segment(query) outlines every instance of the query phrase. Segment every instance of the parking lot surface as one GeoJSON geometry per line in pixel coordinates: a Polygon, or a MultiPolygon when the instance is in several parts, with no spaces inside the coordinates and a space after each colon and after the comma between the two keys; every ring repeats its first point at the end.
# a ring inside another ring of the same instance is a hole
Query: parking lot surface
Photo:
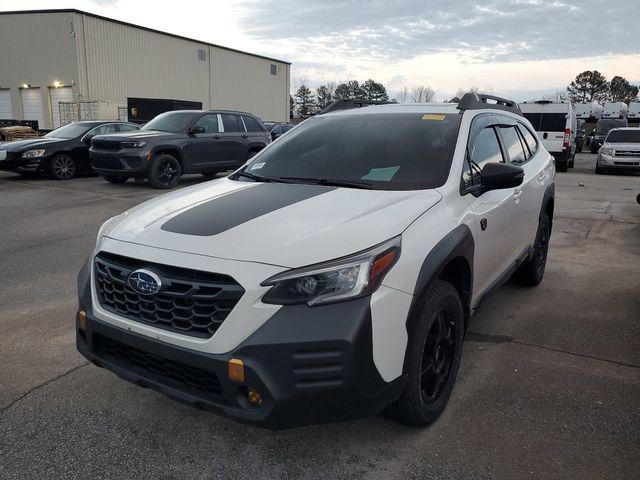
{"type": "MultiPolygon", "coordinates": [[[[640,191],[640,175],[594,175],[595,155],[580,154],[572,171],[558,174],[555,218],[546,276],[539,288],[529,289],[506,284],[485,300],[472,321],[463,354],[460,374],[447,410],[430,429],[409,429],[381,415],[356,422],[273,432],[243,426],[214,414],[185,407],[160,394],[132,385],[86,362],[75,350],[74,317],[76,307],[75,276],[94,244],[99,225],[108,218],[159,193],[139,184],[110,185],[95,177],[66,181],[30,180],[9,174],[0,175],[0,479],[50,478],[403,478],[636,479],[640,470],[640,209],[634,198],[640,191]]],[[[194,175],[181,181],[180,187],[204,180],[194,175]]]]}

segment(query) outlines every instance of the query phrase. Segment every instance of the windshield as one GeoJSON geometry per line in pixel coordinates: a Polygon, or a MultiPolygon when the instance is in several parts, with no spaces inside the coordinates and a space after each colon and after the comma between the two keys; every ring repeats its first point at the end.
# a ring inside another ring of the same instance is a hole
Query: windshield
{"type": "Polygon", "coordinates": [[[281,140],[271,146],[245,167],[244,171],[255,176],[272,179],[282,179],[301,183],[308,179],[344,182],[351,182],[365,188],[376,188],[394,190],[404,190],[434,188],[443,184],[447,178],[457,138],[461,115],[455,114],[390,113],[386,114],[353,114],[334,116],[319,116],[306,121],[281,140]]]}
{"type": "Polygon", "coordinates": [[[615,130],[611,131],[606,139],[606,143],[640,143],[640,128],[636,130],[615,130]]]}
{"type": "Polygon", "coordinates": [[[54,130],[44,136],[50,138],[72,139],[81,136],[94,126],[90,124],[76,123],[71,123],[54,130]]]}
{"type": "Polygon", "coordinates": [[[623,119],[602,119],[598,121],[595,133],[598,135],[605,135],[612,129],[618,127],[627,127],[627,121],[623,119]]]}
{"type": "Polygon", "coordinates": [[[176,111],[172,112],[166,112],[158,115],[153,119],[144,125],[140,130],[150,130],[177,133],[183,133],[188,125],[189,125],[194,118],[194,112],[176,111]]]}

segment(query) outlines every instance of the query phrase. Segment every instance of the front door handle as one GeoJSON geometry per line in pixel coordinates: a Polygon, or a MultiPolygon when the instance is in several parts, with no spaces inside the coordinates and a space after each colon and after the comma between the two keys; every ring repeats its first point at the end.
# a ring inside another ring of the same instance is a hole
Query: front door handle
{"type": "Polygon", "coordinates": [[[245,134],[240,135],[243,137],[241,138],[248,138],[248,136],[249,135],[245,134]]]}
{"type": "Polygon", "coordinates": [[[523,188],[516,188],[513,196],[514,202],[518,203],[522,194],[523,190],[523,188]]]}
{"type": "Polygon", "coordinates": [[[545,179],[545,175],[544,171],[542,172],[540,172],[537,176],[537,180],[542,181],[545,179]]]}
{"type": "Polygon", "coordinates": [[[221,136],[219,135],[213,135],[213,138],[217,140],[221,138],[221,136]]]}

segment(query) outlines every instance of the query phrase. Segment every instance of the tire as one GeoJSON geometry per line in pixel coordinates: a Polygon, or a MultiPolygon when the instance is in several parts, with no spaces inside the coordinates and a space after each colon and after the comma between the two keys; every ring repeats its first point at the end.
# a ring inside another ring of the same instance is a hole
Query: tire
{"type": "Polygon", "coordinates": [[[49,176],[56,180],[67,180],[73,178],[76,173],[76,166],[75,161],[71,155],[65,153],[61,153],[55,155],[51,160],[48,167],[49,176]]]}
{"type": "Polygon", "coordinates": [[[571,156],[571,158],[568,163],[568,168],[574,168],[575,156],[575,154],[571,156]]]}
{"type": "Polygon", "coordinates": [[[595,170],[595,174],[601,174],[605,173],[603,169],[597,164],[596,165],[595,170]]]}
{"type": "Polygon", "coordinates": [[[175,187],[179,182],[181,174],[181,168],[180,164],[175,157],[169,154],[158,154],[153,158],[148,177],[150,185],[154,188],[159,189],[170,189],[175,187]]]}
{"type": "Polygon", "coordinates": [[[556,165],[556,171],[559,172],[567,172],[568,166],[568,161],[564,160],[559,162],[556,165]]]}
{"type": "Polygon", "coordinates": [[[103,176],[103,179],[110,183],[117,184],[122,184],[126,182],[130,178],[126,176],[124,176],[105,175],[107,176],[103,176]]]}
{"type": "Polygon", "coordinates": [[[543,213],[540,220],[536,237],[533,254],[518,268],[513,277],[515,282],[521,285],[528,286],[536,286],[542,281],[544,274],[546,265],[548,249],[551,231],[551,225],[547,214],[543,213]]]}
{"type": "Polygon", "coordinates": [[[597,153],[598,149],[596,148],[594,148],[593,143],[590,147],[590,153],[595,154],[597,153]]]}
{"type": "Polygon", "coordinates": [[[424,427],[437,420],[446,407],[456,379],[460,361],[464,331],[464,318],[462,305],[457,290],[449,283],[438,279],[429,289],[417,317],[415,327],[409,337],[406,356],[405,372],[407,376],[407,384],[404,391],[398,400],[388,408],[390,415],[405,424],[416,427],[424,427]]]}

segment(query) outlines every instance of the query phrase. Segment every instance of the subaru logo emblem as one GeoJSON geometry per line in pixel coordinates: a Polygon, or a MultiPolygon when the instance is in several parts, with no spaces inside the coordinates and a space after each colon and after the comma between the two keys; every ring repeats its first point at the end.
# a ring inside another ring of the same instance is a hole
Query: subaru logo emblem
{"type": "Polygon", "coordinates": [[[128,277],[128,285],[137,293],[144,295],[152,295],[156,294],[161,290],[162,284],[161,280],[158,275],[151,271],[146,269],[139,269],[132,272],[128,277]]]}

